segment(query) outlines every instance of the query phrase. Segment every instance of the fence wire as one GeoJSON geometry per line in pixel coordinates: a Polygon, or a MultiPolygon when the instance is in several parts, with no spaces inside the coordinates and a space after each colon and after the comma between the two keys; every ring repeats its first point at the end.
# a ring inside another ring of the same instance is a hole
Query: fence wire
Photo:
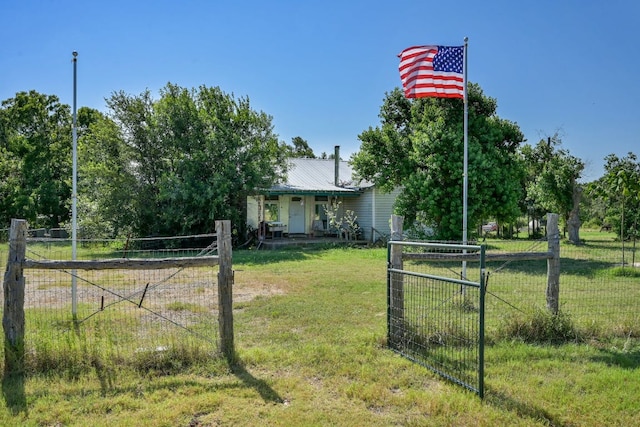
{"type": "MultiPolygon", "coordinates": [[[[483,396],[483,359],[482,354],[484,343],[483,300],[481,291],[479,262],[468,263],[463,267],[461,263],[439,262],[432,259],[417,259],[422,256],[455,256],[473,252],[477,253],[478,249],[449,248],[443,245],[425,246],[417,244],[402,247],[404,261],[401,269],[393,266],[389,271],[389,344],[391,348],[406,357],[432,370],[442,376],[483,396]],[[469,281],[473,276],[477,281],[469,281]]],[[[390,242],[390,247],[401,245],[397,242],[390,242]]]]}
{"type": "MultiPolygon", "coordinates": [[[[622,242],[611,240],[586,241],[581,245],[574,245],[562,239],[560,247],[560,310],[571,318],[576,325],[589,333],[604,337],[615,337],[640,338],[640,265],[635,259],[632,249],[628,245],[624,252],[624,264],[622,242]]],[[[505,263],[490,262],[486,265],[490,273],[487,287],[489,295],[494,297],[487,297],[487,309],[488,317],[500,318],[499,313],[507,313],[511,310],[526,311],[534,307],[545,307],[546,301],[545,297],[547,268],[546,261],[522,261],[505,263]]],[[[522,241],[491,241],[486,253],[509,252],[523,252],[530,251],[532,246],[522,241]]],[[[532,251],[546,251],[546,242],[539,242],[532,251]]]]}
{"type": "MultiPolygon", "coordinates": [[[[173,267],[164,269],[57,270],[25,269],[25,366],[37,372],[55,369],[78,369],[96,364],[131,365],[145,369],[166,369],[208,358],[218,351],[217,292],[217,267],[173,267]],[[72,297],[72,278],[75,278],[77,301],[74,315],[72,297]]],[[[162,239],[114,240],[85,240],[78,242],[77,259],[95,260],[119,258],[167,258],[210,254],[215,248],[214,235],[162,239]]],[[[71,241],[64,239],[27,239],[26,258],[37,260],[71,260],[71,241]]]]}
{"type": "MultiPolygon", "coordinates": [[[[568,316],[574,324],[589,336],[608,338],[640,339],[640,255],[635,252],[632,242],[621,243],[609,235],[604,235],[575,246],[562,238],[560,244],[560,311],[568,316]]],[[[486,245],[487,263],[486,296],[486,323],[489,338],[506,320],[509,316],[530,313],[534,310],[546,310],[547,260],[492,261],[490,256],[496,254],[547,252],[547,240],[511,240],[489,239],[481,243],[486,245]]],[[[434,261],[418,262],[410,261],[415,271],[460,279],[462,273],[461,264],[434,261]]],[[[469,262],[467,266],[468,274],[477,274],[477,264],[469,262]]]]}

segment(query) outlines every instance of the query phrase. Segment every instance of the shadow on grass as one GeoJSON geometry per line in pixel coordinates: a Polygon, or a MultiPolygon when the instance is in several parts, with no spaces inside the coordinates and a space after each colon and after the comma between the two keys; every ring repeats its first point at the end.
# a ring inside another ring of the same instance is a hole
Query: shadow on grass
{"type": "Polygon", "coordinates": [[[266,381],[256,378],[249,372],[247,370],[243,363],[240,359],[236,353],[226,358],[232,373],[247,387],[253,388],[262,398],[265,403],[283,403],[284,401],[280,395],[268,385],[266,381]]]}
{"type": "Polygon", "coordinates": [[[546,425],[561,427],[567,425],[574,425],[572,424],[566,424],[556,417],[544,409],[527,402],[501,392],[489,389],[485,391],[484,402],[499,409],[516,413],[519,417],[531,419],[537,421],[541,421],[546,425]]]}
{"type": "Polygon", "coordinates": [[[93,360],[92,365],[95,370],[96,375],[100,383],[101,389],[101,393],[103,397],[107,396],[108,391],[112,389],[114,384],[115,376],[115,370],[107,368],[98,360],[93,360]]]}
{"type": "MultiPolygon", "coordinates": [[[[594,249],[607,250],[613,253],[622,252],[622,243],[618,240],[613,240],[611,241],[588,241],[582,245],[572,247],[583,249],[594,249]]],[[[625,250],[630,251],[632,244],[632,242],[625,241],[625,250]]],[[[568,250],[574,250],[573,248],[568,250]]]]}
{"type": "Polygon", "coordinates": [[[308,249],[304,250],[291,247],[293,248],[286,248],[270,250],[236,250],[233,254],[233,259],[234,265],[240,264],[255,265],[262,265],[271,264],[279,262],[300,261],[308,259],[319,254],[323,250],[319,248],[308,249]]]}
{"type": "Polygon", "coordinates": [[[20,413],[27,413],[27,404],[24,385],[25,378],[23,374],[14,374],[10,375],[4,374],[2,382],[2,391],[5,402],[8,409],[12,415],[16,415],[20,413]]]}
{"type": "MultiPolygon", "coordinates": [[[[575,259],[564,257],[560,257],[560,264],[561,274],[567,274],[584,277],[593,277],[603,271],[616,266],[616,262],[611,262],[575,259]]],[[[500,262],[493,261],[487,262],[487,267],[491,272],[498,269],[512,273],[525,273],[531,275],[545,275],[547,272],[547,260],[537,260],[535,261],[522,261],[500,262]]]]}
{"type": "Polygon", "coordinates": [[[619,350],[601,349],[599,354],[593,357],[592,360],[606,364],[608,366],[616,366],[625,369],[635,370],[640,366],[640,345],[634,349],[630,351],[619,350]]]}

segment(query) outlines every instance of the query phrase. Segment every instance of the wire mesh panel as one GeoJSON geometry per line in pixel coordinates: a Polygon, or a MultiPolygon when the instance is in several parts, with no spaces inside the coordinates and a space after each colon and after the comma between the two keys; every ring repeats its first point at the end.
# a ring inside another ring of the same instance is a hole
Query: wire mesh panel
{"type": "MultiPolygon", "coordinates": [[[[217,351],[218,324],[217,319],[217,269],[213,265],[204,267],[174,267],[170,262],[186,255],[210,253],[211,247],[192,248],[193,239],[181,241],[155,242],[156,249],[145,248],[134,251],[131,246],[142,246],[142,242],[82,241],[78,253],[78,259],[142,258],[167,260],[166,268],[121,268],[77,270],[25,268],[25,316],[26,326],[25,340],[26,368],[39,372],[55,369],[81,369],[86,366],[110,364],[114,366],[129,365],[146,369],[167,369],[209,358],[217,351]]],[[[28,241],[27,258],[41,260],[70,260],[70,246],[68,241],[28,241]]]]}
{"type": "MultiPolygon", "coordinates": [[[[640,336],[640,263],[635,262],[633,247],[624,249],[621,242],[602,237],[603,240],[588,240],[577,246],[563,240],[560,244],[560,280],[559,291],[560,311],[569,317],[576,326],[599,337],[636,339],[640,336]]],[[[487,316],[487,329],[489,334],[505,321],[505,317],[520,313],[524,314],[536,310],[546,310],[546,295],[548,267],[546,260],[529,260],[493,261],[493,256],[501,254],[540,252],[546,250],[548,241],[508,240],[495,240],[488,243],[486,268],[487,274],[486,286],[487,292],[486,308],[487,316]]]]}
{"type": "MultiPolygon", "coordinates": [[[[547,239],[531,241],[526,240],[512,241],[491,241],[486,247],[486,329],[487,337],[495,338],[498,329],[504,326],[513,315],[531,313],[537,310],[547,310],[546,303],[547,276],[548,272],[547,259],[526,259],[526,254],[546,252],[548,246],[547,239]],[[524,259],[495,260],[494,256],[522,254],[524,259]]],[[[563,281],[561,277],[561,285],[563,281]]]]}
{"type": "Polygon", "coordinates": [[[635,250],[629,243],[620,242],[592,241],[579,246],[561,243],[561,267],[560,300],[561,308],[572,317],[578,325],[590,328],[600,335],[640,340],[640,263],[635,257],[635,250]]]}
{"type": "Polygon", "coordinates": [[[389,241],[388,296],[388,341],[391,348],[406,357],[427,367],[442,376],[483,396],[484,354],[484,295],[481,267],[484,255],[483,248],[479,246],[435,244],[389,241]],[[472,281],[459,277],[452,263],[457,263],[464,277],[475,276],[478,281],[472,281]],[[401,252],[401,263],[399,266],[394,252],[401,252]]]}

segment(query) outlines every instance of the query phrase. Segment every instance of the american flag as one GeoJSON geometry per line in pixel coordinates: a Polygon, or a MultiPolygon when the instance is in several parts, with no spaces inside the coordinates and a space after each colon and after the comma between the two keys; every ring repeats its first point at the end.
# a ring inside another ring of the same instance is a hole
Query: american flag
{"type": "Polygon", "coordinates": [[[464,46],[415,46],[403,50],[399,56],[400,60],[399,71],[406,98],[436,97],[464,98],[464,83],[463,66],[464,46]]]}

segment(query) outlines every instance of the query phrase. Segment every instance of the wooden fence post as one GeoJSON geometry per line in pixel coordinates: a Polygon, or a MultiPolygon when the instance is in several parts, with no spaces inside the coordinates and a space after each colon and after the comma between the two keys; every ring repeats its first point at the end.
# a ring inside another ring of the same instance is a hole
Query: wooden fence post
{"type": "Polygon", "coordinates": [[[219,323],[220,345],[220,349],[227,359],[231,361],[235,359],[234,340],[232,295],[233,284],[232,255],[231,224],[229,220],[215,221],[216,228],[219,262],[218,285],[218,308],[219,312],[218,319],[219,323]]]}
{"type": "Polygon", "coordinates": [[[553,256],[547,260],[548,268],[547,277],[546,300],[548,310],[556,316],[559,311],[559,301],[560,263],[560,239],[558,223],[558,214],[552,213],[547,213],[547,228],[548,250],[553,256]]]}
{"type": "MultiPolygon", "coordinates": [[[[404,301],[403,274],[391,273],[390,278],[389,301],[389,312],[390,316],[389,329],[389,346],[394,347],[399,346],[404,333],[404,301]]],[[[403,227],[403,216],[391,215],[391,241],[402,241],[403,227]]],[[[403,269],[403,264],[402,255],[403,249],[402,245],[394,245],[392,244],[390,248],[390,267],[394,269],[403,269]]]]}
{"type": "Polygon", "coordinates": [[[23,273],[23,266],[26,250],[27,221],[18,219],[12,219],[9,237],[9,252],[3,285],[4,291],[4,308],[3,319],[5,360],[4,375],[19,374],[24,373],[24,345],[25,323],[24,301],[25,293],[25,279],[23,273]]]}

